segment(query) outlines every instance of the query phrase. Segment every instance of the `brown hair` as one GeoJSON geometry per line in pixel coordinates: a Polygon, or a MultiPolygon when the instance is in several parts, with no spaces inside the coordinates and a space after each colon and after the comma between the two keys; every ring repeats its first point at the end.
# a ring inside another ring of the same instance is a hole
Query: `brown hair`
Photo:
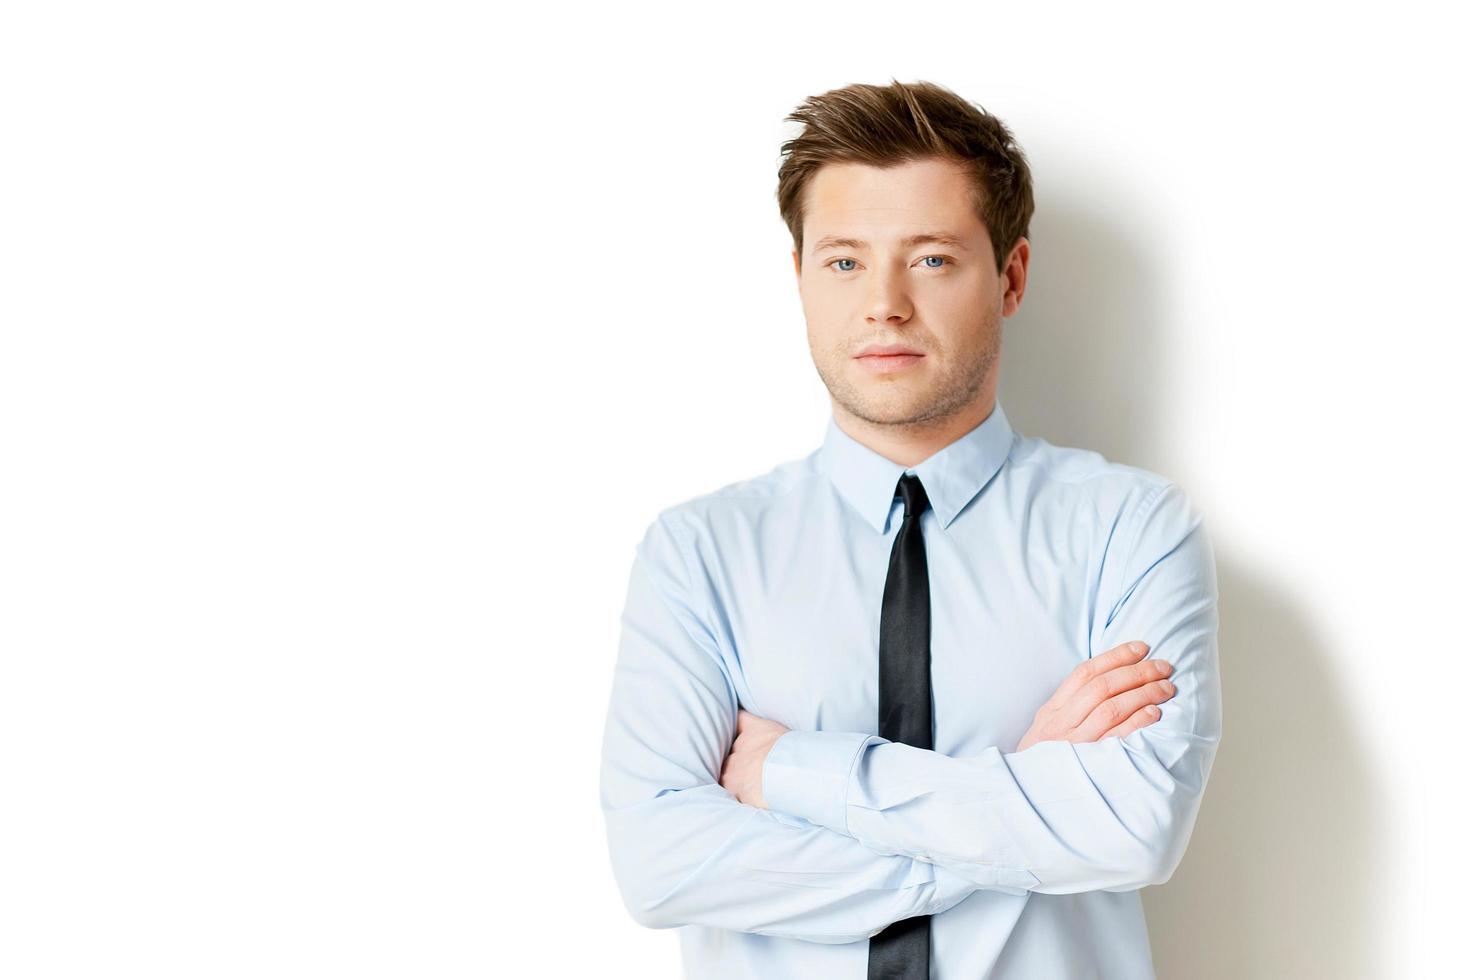
{"type": "Polygon", "coordinates": [[[804,192],[808,183],[822,165],[833,162],[855,162],[884,167],[930,156],[951,159],[967,167],[972,175],[977,212],[989,232],[999,273],[1018,238],[1026,237],[1034,208],[1030,170],[1023,152],[1002,120],[945,88],[928,82],[902,83],[892,78],[889,86],[854,84],[808,98],[785,119],[803,124],[802,133],[782,144],[777,193],[779,209],[801,258],[804,192]]]}

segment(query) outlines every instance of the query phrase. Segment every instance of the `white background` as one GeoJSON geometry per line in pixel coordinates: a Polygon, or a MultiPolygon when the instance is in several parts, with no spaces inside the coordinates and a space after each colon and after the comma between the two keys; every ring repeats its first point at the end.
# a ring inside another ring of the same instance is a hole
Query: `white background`
{"type": "Polygon", "coordinates": [[[4,977],[677,977],[677,935],[634,925],[614,890],[596,792],[599,741],[633,543],[660,508],[807,453],[820,441],[829,402],[812,366],[774,190],[784,115],[808,95],[853,82],[935,80],[1003,117],[1030,155],[1038,195],[1029,290],[1005,334],[1001,397],[1017,429],[1170,475],[1207,513],[1219,560],[1226,732],[1191,848],[1172,882],[1146,891],[1156,962],[1163,978],[1440,976],[1466,948],[1468,659],[1468,178],[1463,31],[1424,5],[751,4],[502,8],[483,3],[7,4],[0,23],[0,967],[4,977]]]}

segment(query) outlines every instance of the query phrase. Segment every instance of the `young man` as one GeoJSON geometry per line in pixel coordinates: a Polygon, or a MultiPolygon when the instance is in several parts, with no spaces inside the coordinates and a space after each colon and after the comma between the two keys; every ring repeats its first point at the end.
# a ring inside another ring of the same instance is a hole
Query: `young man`
{"type": "Polygon", "coordinates": [[[661,511],[636,549],[603,744],[601,797],[616,880],[633,918],[650,928],[678,927],[688,977],[949,980],[1154,976],[1139,888],[1168,880],[1185,850],[1220,737],[1216,576],[1202,516],[1169,479],[1013,431],[996,394],[1002,319],[1017,311],[1025,289],[1032,196],[1027,162],[1002,122],[939,86],[893,84],[851,86],[810,99],[791,116],[805,127],[785,148],[777,198],[789,229],[812,355],[834,407],[821,446],[806,457],[661,511]]]}

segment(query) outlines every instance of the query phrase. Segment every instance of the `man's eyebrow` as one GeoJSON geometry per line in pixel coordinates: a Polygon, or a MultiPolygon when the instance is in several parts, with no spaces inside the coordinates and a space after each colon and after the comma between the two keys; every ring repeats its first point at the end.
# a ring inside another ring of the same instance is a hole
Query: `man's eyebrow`
{"type": "MultiPolygon", "coordinates": [[[[908,236],[900,241],[901,247],[908,248],[923,244],[936,244],[949,246],[967,251],[971,250],[959,236],[945,232],[931,232],[908,236]]],[[[868,243],[855,239],[833,235],[828,235],[818,240],[812,249],[815,253],[830,248],[846,248],[860,250],[869,248],[868,243]]]]}

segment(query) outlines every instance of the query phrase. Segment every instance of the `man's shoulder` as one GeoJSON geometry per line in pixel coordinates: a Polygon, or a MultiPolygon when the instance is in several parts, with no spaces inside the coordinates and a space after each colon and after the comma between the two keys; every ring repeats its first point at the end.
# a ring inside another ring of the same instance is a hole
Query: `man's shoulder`
{"type": "Polygon", "coordinates": [[[817,466],[818,454],[816,450],[805,456],[780,462],[762,473],[723,484],[701,493],[671,502],[661,507],[654,516],[653,522],[687,534],[703,529],[708,531],[734,520],[746,524],[766,510],[787,500],[811,486],[811,481],[823,476],[817,466]]]}
{"type": "Polygon", "coordinates": [[[1092,508],[1100,519],[1111,522],[1130,517],[1168,496],[1185,496],[1181,487],[1170,477],[1148,469],[1111,459],[1097,450],[1056,444],[1040,437],[1020,435],[1010,456],[1010,476],[1023,484],[1038,498],[1092,508]]]}
{"type": "Polygon", "coordinates": [[[1149,564],[1190,538],[1200,541],[1195,552],[1199,564],[1183,566],[1190,575],[1209,576],[1212,559],[1204,515],[1178,482],[1158,472],[1110,459],[1098,451],[1052,444],[1039,438],[1023,438],[1014,448],[1013,479],[1024,482],[1022,493],[1033,505],[1041,505],[1041,518],[1056,522],[1071,533],[1085,527],[1104,555],[1099,565],[1100,581],[1109,585],[1099,594],[1109,597],[1121,596],[1142,563],[1149,564]]]}

